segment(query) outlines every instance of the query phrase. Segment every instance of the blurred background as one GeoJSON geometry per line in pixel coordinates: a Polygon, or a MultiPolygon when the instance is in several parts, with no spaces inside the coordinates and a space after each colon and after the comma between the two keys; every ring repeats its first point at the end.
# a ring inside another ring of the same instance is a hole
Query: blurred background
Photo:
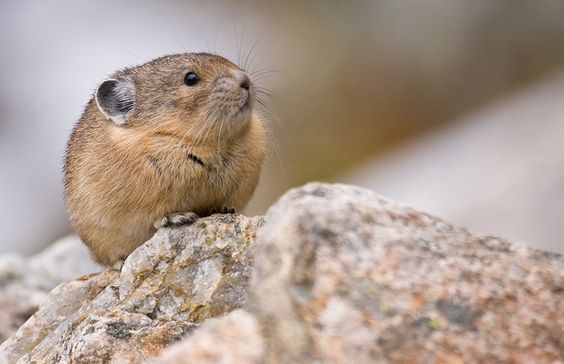
{"type": "Polygon", "coordinates": [[[3,0],[0,6],[0,255],[12,251],[30,255],[70,231],[62,195],[62,161],[66,140],[97,84],[113,71],[169,53],[210,51],[247,65],[258,74],[255,81],[272,92],[263,111],[273,139],[261,183],[246,213],[261,214],[288,188],[316,180],[359,184],[397,201],[483,233],[499,235],[538,247],[564,252],[564,2],[557,0],[516,1],[506,0],[282,1],[98,1],[94,2],[3,0]]]}

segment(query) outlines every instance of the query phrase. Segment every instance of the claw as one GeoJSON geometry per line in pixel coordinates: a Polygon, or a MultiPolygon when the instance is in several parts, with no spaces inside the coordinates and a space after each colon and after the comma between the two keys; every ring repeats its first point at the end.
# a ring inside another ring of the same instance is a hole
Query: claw
{"type": "Polygon", "coordinates": [[[196,213],[192,212],[185,212],[187,213],[174,214],[164,217],[158,220],[154,223],[154,227],[158,229],[162,227],[172,226],[189,225],[195,222],[199,217],[196,213]]]}
{"type": "Polygon", "coordinates": [[[210,214],[230,214],[235,213],[235,210],[236,209],[225,206],[220,207],[222,208],[215,208],[215,207],[210,210],[210,214]]]}

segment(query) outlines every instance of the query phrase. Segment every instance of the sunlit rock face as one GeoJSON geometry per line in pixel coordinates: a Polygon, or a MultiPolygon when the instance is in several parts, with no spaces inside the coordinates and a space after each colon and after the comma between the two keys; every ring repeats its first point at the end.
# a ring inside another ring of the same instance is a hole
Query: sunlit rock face
{"type": "Polygon", "coordinates": [[[352,186],[313,183],[287,192],[263,217],[248,218],[241,215],[212,215],[189,226],[162,229],[129,256],[120,270],[108,270],[62,283],[47,296],[36,313],[9,339],[0,346],[0,363],[45,363],[266,363],[477,362],[562,362],[564,294],[564,257],[511,243],[500,238],[473,233],[429,215],[382,198],[372,191],[352,186]]]}
{"type": "Polygon", "coordinates": [[[562,360],[564,263],[562,256],[512,244],[500,238],[471,233],[439,219],[384,199],[369,190],[343,185],[312,184],[289,192],[267,213],[265,226],[258,233],[254,272],[249,291],[249,301],[245,309],[235,311],[226,317],[205,322],[192,336],[166,350],[161,356],[160,363],[224,363],[234,359],[248,363],[268,363],[479,362],[548,362],[562,360]],[[214,339],[222,342],[221,347],[213,346],[214,339]]]}
{"type": "Polygon", "coordinates": [[[110,270],[66,282],[55,288],[41,304],[38,311],[8,340],[0,346],[0,363],[12,363],[20,359],[24,362],[51,363],[79,362],[84,363],[112,362],[121,363],[129,362],[142,363],[162,350],[165,346],[186,336],[201,322],[210,317],[220,316],[244,305],[247,299],[246,289],[252,270],[254,236],[257,228],[262,223],[262,218],[248,218],[241,215],[214,215],[187,227],[160,229],[154,237],[130,255],[120,271],[110,270]]]}

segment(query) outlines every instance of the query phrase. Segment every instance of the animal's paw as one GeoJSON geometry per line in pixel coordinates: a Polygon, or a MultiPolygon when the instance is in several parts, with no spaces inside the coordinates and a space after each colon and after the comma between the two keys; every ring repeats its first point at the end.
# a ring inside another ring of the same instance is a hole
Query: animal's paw
{"type": "Polygon", "coordinates": [[[185,225],[189,225],[195,222],[199,217],[196,213],[191,212],[182,213],[173,214],[164,217],[154,222],[154,226],[158,229],[162,227],[173,226],[185,225]]]}
{"type": "Polygon", "coordinates": [[[231,214],[235,213],[235,210],[236,209],[225,206],[224,206],[220,208],[212,208],[212,211],[211,209],[210,214],[231,214]]]}
{"type": "Polygon", "coordinates": [[[124,263],[124,259],[120,259],[116,261],[110,266],[111,271],[112,270],[122,271],[121,270],[124,263]]]}

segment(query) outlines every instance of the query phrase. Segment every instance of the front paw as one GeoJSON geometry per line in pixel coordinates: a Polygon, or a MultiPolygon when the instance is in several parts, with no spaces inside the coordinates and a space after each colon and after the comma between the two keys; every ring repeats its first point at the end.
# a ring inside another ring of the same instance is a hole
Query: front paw
{"type": "Polygon", "coordinates": [[[210,212],[210,214],[231,214],[235,213],[235,210],[236,209],[225,206],[224,206],[220,208],[212,208],[210,212]]]}
{"type": "Polygon", "coordinates": [[[195,222],[199,217],[196,213],[192,212],[182,213],[172,214],[164,217],[154,222],[154,227],[157,229],[164,227],[172,226],[189,225],[195,222]]]}
{"type": "Polygon", "coordinates": [[[125,260],[124,259],[120,259],[116,261],[110,266],[111,271],[112,270],[118,270],[116,271],[120,272],[123,266],[125,260]]]}

